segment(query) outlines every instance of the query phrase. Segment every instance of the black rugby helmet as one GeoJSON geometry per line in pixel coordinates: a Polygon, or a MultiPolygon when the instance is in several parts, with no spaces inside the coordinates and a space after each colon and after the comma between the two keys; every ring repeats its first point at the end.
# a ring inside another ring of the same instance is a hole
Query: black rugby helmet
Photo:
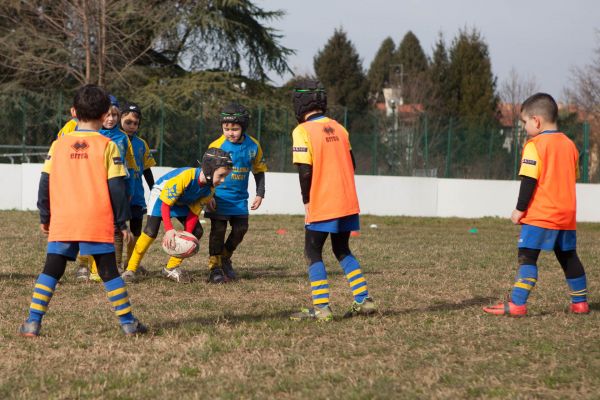
{"type": "Polygon", "coordinates": [[[250,115],[247,109],[243,106],[238,103],[233,102],[223,108],[220,114],[220,120],[221,124],[228,123],[232,123],[239,124],[242,129],[242,133],[246,133],[246,131],[249,125],[250,115]]]}
{"type": "Polygon", "coordinates": [[[141,109],[138,104],[131,102],[125,102],[122,106],[120,111],[121,111],[122,116],[128,113],[133,113],[137,114],[138,117],[141,121],[142,113],[141,109]]]}
{"type": "Polygon", "coordinates": [[[209,148],[204,154],[201,163],[201,167],[206,179],[211,186],[213,185],[213,177],[214,173],[218,168],[223,167],[230,169],[233,167],[232,159],[229,153],[219,148],[209,148]]]}
{"type": "Polygon", "coordinates": [[[301,80],[295,84],[292,97],[295,114],[298,122],[304,122],[304,117],[308,112],[318,110],[326,113],[327,107],[327,100],[326,91],[319,81],[315,80],[301,80]]]}

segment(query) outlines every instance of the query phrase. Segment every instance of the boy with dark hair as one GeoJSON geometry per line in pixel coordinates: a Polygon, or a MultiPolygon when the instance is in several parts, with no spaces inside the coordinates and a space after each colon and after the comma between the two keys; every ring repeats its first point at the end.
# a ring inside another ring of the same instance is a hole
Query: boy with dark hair
{"type": "Polygon", "coordinates": [[[78,251],[95,259],[109,299],[126,335],[144,333],[148,330],[133,316],[125,284],[118,273],[114,250],[114,225],[118,225],[124,235],[130,236],[125,222],[129,217],[129,209],[126,196],[124,178],[126,174],[116,145],[98,132],[110,108],[110,101],[105,91],[97,86],[85,85],[77,91],[73,103],[78,122],[76,130],[53,142],[44,165],[39,185],[38,206],[40,213],[42,232],[48,235],[47,257],[43,272],[37,278],[27,320],[21,326],[18,333],[31,338],[38,336],[43,318],[58,281],[64,273],[67,260],[74,260],[78,251]],[[86,224],[79,224],[79,220],[85,220],[86,224]]]}
{"type": "Polygon", "coordinates": [[[519,174],[522,178],[516,209],[512,212],[511,219],[513,223],[522,225],[518,246],[519,271],[509,301],[483,308],[486,313],[498,315],[525,316],[527,312],[526,301],[538,278],[537,260],[541,249],[554,252],[565,274],[566,280],[571,292],[571,312],[578,314],[588,313],[586,273],[576,251],[576,180],[578,176],[578,152],[575,145],[566,135],[559,131],[557,126],[558,110],[557,104],[551,96],[545,93],[537,93],[526,100],[521,107],[521,119],[529,139],[524,146],[520,170],[519,174]]]}
{"type": "MultiPolygon", "coordinates": [[[[127,266],[137,240],[141,234],[143,222],[143,217],[147,210],[143,184],[142,175],[145,179],[148,186],[151,190],[154,184],[154,177],[151,169],[156,163],[145,140],[140,137],[138,133],[141,122],[142,114],[140,107],[136,104],[132,102],[126,102],[121,109],[121,125],[122,129],[128,136],[131,143],[135,160],[139,170],[135,172],[133,177],[134,183],[133,193],[130,201],[132,217],[130,223],[130,229],[134,237],[134,241],[128,243],[127,254],[124,265],[127,266]]],[[[138,272],[143,272],[142,267],[138,267],[138,272]]]]}
{"type": "Polygon", "coordinates": [[[251,205],[251,211],[259,208],[265,193],[265,173],[267,168],[259,142],[247,133],[250,115],[247,109],[238,103],[232,103],[223,108],[221,115],[221,125],[223,134],[216,140],[210,144],[209,148],[219,148],[229,153],[233,163],[233,171],[215,191],[215,195],[205,214],[211,221],[211,228],[209,238],[209,266],[210,272],[208,282],[217,284],[237,279],[232,265],[231,258],[233,253],[242,241],[248,229],[248,191],[249,173],[253,173],[256,183],[256,196],[251,205]],[[228,221],[231,227],[231,232],[225,242],[228,221]]]}
{"type": "MultiPolygon", "coordinates": [[[[211,199],[214,194],[214,187],[218,187],[231,171],[232,163],[229,154],[219,149],[212,148],[207,150],[202,159],[201,168],[178,168],[164,175],[156,181],[151,191],[148,210],[148,216],[144,230],[136,243],[126,271],[122,274],[123,278],[129,281],[135,280],[138,267],[147,250],[157,237],[161,222],[164,223],[165,233],[163,242],[171,242],[176,234],[171,221],[172,216],[176,218],[183,224],[185,230],[200,239],[204,233],[198,218],[202,210],[211,199]]],[[[191,278],[187,271],[180,267],[182,258],[171,256],[161,274],[166,278],[181,283],[191,282],[191,278]]]]}
{"type": "Polygon", "coordinates": [[[322,321],[331,321],[333,316],[329,303],[329,287],[326,270],[322,258],[322,250],[327,237],[331,235],[332,249],[344,272],[354,297],[354,302],[345,317],[373,314],[376,310],[375,304],[369,295],[366,282],[359,263],[350,251],[349,244],[350,233],[359,229],[359,208],[354,179],[354,161],[349,140],[349,135],[345,128],[336,121],[325,116],[327,105],[326,92],[318,81],[306,80],[297,83],[293,93],[293,105],[299,125],[293,130],[293,161],[298,167],[302,196],[305,207],[305,255],[308,262],[308,270],[312,293],[313,307],[291,315],[292,320],[312,319],[322,321]]]}

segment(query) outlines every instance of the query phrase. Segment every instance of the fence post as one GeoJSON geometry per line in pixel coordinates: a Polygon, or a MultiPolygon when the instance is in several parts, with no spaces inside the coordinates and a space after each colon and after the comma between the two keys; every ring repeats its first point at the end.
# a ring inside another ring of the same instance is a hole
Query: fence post
{"type": "Polygon", "coordinates": [[[519,133],[518,122],[515,121],[515,123],[513,127],[514,137],[514,152],[513,173],[513,180],[517,180],[517,170],[519,161],[518,156],[518,151],[519,133]]]}
{"type": "Polygon", "coordinates": [[[26,133],[26,101],[25,96],[21,96],[21,101],[22,121],[22,125],[21,129],[22,137],[22,144],[21,142],[22,150],[22,158],[21,163],[24,163],[25,159],[26,133]]]}
{"type": "Polygon", "coordinates": [[[494,131],[493,127],[490,131],[489,143],[488,154],[488,160],[486,174],[486,179],[490,179],[491,172],[492,158],[493,139],[494,131]]]}
{"type": "Polygon", "coordinates": [[[378,162],[377,158],[378,148],[378,135],[376,130],[372,135],[373,136],[372,149],[372,175],[377,175],[377,166],[378,162]]]}
{"type": "Polygon", "coordinates": [[[258,112],[257,131],[257,139],[260,143],[261,139],[262,119],[262,109],[260,105],[258,107],[258,112]]]}
{"type": "Polygon", "coordinates": [[[450,174],[451,151],[451,147],[452,125],[452,119],[450,116],[449,123],[447,137],[447,152],[446,156],[445,175],[444,173],[445,178],[449,178],[450,174]]]}
{"type": "Polygon", "coordinates": [[[159,131],[160,136],[159,151],[160,152],[159,159],[159,166],[163,166],[163,161],[164,139],[164,133],[165,117],[164,102],[162,97],[161,96],[160,103],[160,133],[159,131]]]}
{"type": "Polygon", "coordinates": [[[63,91],[59,92],[59,100],[58,111],[57,120],[59,128],[57,129],[61,129],[64,124],[64,120],[63,119],[64,115],[63,108],[64,107],[63,102],[63,91]]]}
{"type": "Polygon", "coordinates": [[[198,134],[198,146],[200,161],[202,157],[204,152],[203,149],[202,138],[204,131],[204,127],[203,108],[202,103],[200,103],[199,106],[199,113],[200,117],[199,124],[198,129],[199,127],[198,134]]]}
{"type": "Polygon", "coordinates": [[[583,122],[583,183],[589,183],[589,130],[590,126],[588,121],[583,122]]]}
{"type": "Polygon", "coordinates": [[[343,120],[343,124],[346,129],[348,129],[348,111],[347,107],[344,107],[344,113],[343,120]]]}
{"type": "Polygon", "coordinates": [[[428,168],[428,117],[426,113],[424,116],[424,167],[426,171],[428,168]]]}

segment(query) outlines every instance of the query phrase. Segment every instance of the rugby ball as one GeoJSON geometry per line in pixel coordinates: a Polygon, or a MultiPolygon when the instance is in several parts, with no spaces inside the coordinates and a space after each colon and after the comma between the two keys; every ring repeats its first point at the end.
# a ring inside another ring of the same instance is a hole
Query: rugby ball
{"type": "Polygon", "coordinates": [[[198,252],[199,248],[199,243],[197,238],[192,234],[188,232],[184,231],[177,231],[175,237],[175,247],[171,249],[163,239],[162,246],[163,250],[170,256],[174,256],[180,258],[186,258],[190,257],[194,255],[198,252]]]}

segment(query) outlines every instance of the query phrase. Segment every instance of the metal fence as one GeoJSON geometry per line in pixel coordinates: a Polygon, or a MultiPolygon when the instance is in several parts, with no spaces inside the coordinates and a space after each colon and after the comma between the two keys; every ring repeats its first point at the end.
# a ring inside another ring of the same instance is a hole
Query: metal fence
{"type": "MultiPolygon", "coordinates": [[[[497,124],[477,126],[467,125],[455,118],[433,118],[424,113],[388,116],[377,110],[357,114],[340,107],[331,107],[328,114],[348,128],[357,165],[357,174],[490,179],[517,179],[520,156],[526,136],[517,123],[508,127],[497,124]]],[[[69,117],[68,104],[60,92],[48,102],[46,97],[0,97],[0,163],[40,162],[56,134],[69,117]]],[[[206,109],[200,102],[183,112],[172,111],[173,107],[166,107],[161,101],[157,107],[142,107],[144,113],[140,133],[156,151],[155,155],[159,165],[178,166],[195,165],[208,145],[220,135],[219,109],[206,109]]],[[[291,158],[291,133],[297,123],[291,108],[265,106],[253,108],[249,133],[260,140],[270,171],[283,172],[295,171],[291,158]]],[[[561,129],[575,142],[580,152],[580,174],[582,182],[599,181],[598,174],[590,173],[590,125],[585,122],[571,122],[561,125],[561,129]]]]}

